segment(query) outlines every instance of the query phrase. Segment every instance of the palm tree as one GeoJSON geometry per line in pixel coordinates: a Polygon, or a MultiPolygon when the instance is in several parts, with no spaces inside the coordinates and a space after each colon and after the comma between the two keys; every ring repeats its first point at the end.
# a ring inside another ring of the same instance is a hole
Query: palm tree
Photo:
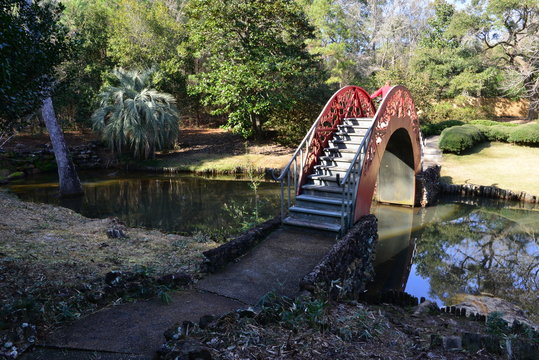
{"type": "Polygon", "coordinates": [[[172,148],[176,141],[179,129],[179,117],[174,98],[171,94],[161,93],[149,87],[152,70],[141,71],[129,71],[121,69],[115,69],[113,73],[119,81],[119,87],[107,86],[100,95],[101,99],[100,108],[96,110],[92,116],[92,121],[95,129],[101,132],[103,138],[109,145],[114,153],[120,153],[128,148],[132,153],[136,159],[147,159],[154,156],[155,151],[172,148]]]}

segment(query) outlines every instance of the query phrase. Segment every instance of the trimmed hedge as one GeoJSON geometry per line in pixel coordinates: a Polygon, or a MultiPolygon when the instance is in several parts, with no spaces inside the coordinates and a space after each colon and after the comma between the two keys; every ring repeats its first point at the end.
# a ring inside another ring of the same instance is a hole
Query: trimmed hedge
{"type": "Polygon", "coordinates": [[[507,142],[515,143],[520,145],[539,146],[539,123],[529,123],[531,124],[521,125],[514,129],[508,138],[507,142]]]}
{"type": "Polygon", "coordinates": [[[493,126],[498,126],[511,127],[515,127],[520,126],[517,124],[505,122],[502,122],[490,120],[473,120],[468,123],[474,125],[493,126]]]}
{"type": "Polygon", "coordinates": [[[482,132],[476,127],[472,125],[462,125],[460,126],[454,126],[443,130],[440,137],[439,146],[442,151],[459,154],[477,144],[485,141],[486,139],[482,132]]]}
{"type": "Polygon", "coordinates": [[[455,126],[464,125],[465,123],[461,121],[457,120],[447,120],[437,123],[430,123],[421,125],[421,130],[422,134],[424,137],[436,135],[440,135],[443,130],[447,128],[455,126]]]}
{"type": "Polygon", "coordinates": [[[488,141],[494,141],[509,142],[509,138],[516,129],[517,128],[512,126],[496,125],[492,126],[480,125],[474,125],[484,134],[488,141]]]}

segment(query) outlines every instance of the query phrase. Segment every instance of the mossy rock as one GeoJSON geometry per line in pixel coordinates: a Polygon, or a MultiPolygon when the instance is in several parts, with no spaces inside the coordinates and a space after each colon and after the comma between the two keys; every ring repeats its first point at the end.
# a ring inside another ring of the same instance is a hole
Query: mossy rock
{"type": "Polygon", "coordinates": [[[8,175],[7,178],[9,180],[13,180],[18,179],[26,177],[25,176],[24,172],[20,171],[16,171],[18,172],[14,172],[8,175]]]}

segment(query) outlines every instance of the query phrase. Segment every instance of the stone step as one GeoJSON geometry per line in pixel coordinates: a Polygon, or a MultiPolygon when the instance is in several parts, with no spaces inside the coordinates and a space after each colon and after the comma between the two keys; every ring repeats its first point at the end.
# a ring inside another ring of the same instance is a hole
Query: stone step
{"type": "Polygon", "coordinates": [[[335,186],[328,186],[311,183],[310,184],[306,184],[302,186],[302,194],[314,196],[319,197],[329,198],[341,200],[342,198],[342,194],[343,188],[335,186]]]}
{"type": "Polygon", "coordinates": [[[340,224],[311,221],[304,219],[295,218],[291,217],[288,217],[283,220],[283,224],[294,226],[304,227],[327,231],[336,232],[340,232],[341,227],[340,224]]]}
{"type": "Polygon", "coordinates": [[[423,148],[423,152],[425,155],[430,154],[442,154],[442,151],[439,149],[427,148],[423,148]]]}

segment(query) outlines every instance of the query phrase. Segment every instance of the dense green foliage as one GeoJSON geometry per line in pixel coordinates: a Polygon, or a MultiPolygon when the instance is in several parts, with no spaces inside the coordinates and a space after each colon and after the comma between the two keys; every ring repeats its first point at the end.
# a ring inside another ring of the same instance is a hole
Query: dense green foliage
{"type": "Polygon", "coordinates": [[[506,122],[502,122],[491,120],[473,120],[468,122],[470,123],[468,124],[474,125],[487,126],[491,127],[492,126],[514,127],[519,126],[518,124],[506,122]]]}
{"type": "Polygon", "coordinates": [[[490,120],[473,120],[463,126],[458,126],[464,123],[457,121],[447,121],[436,124],[421,125],[421,129],[424,136],[436,135],[441,130],[441,135],[439,146],[445,152],[460,153],[470,148],[476,144],[484,140],[506,142],[529,146],[539,146],[539,123],[535,122],[521,125],[512,123],[499,122],[490,120]]]}
{"type": "Polygon", "coordinates": [[[78,122],[88,126],[90,117],[98,101],[98,94],[104,79],[114,68],[115,63],[107,54],[107,48],[110,35],[108,29],[111,24],[113,9],[109,0],[68,0],[61,2],[66,6],[62,21],[70,31],[74,40],[76,56],[60,65],[58,69],[58,83],[54,98],[55,106],[59,119],[66,125],[70,125],[74,122],[78,122]]]}
{"type": "Polygon", "coordinates": [[[62,12],[62,7],[54,2],[46,1],[39,1],[30,6],[23,0],[9,0],[0,2],[0,121],[1,131],[9,131],[17,125],[16,121],[34,110],[48,94],[53,81],[54,67],[64,60],[69,56],[71,44],[67,36],[67,29],[58,22],[59,18],[62,12]]]}
{"type": "Polygon", "coordinates": [[[485,141],[485,137],[481,131],[476,127],[472,125],[462,125],[448,128],[442,131],[439,143],[439,147],[445,152],[449,152],[459,154],[471,148],[475,145],[484,141],[485,141]]]}
{"type": "Polygon", "coordinates": [[[51,1],[41,1],[29,11],[14,11],[24,0],[8,0],[2,7],[1,47],[2,57],[0,95],[4,104],[0,112],[20,117],[36,106],[49,79],[55,78],[54,102],[62,124],[89,125],[89,117],[99,105],[99,89],[114,80],[113,69],[120,67],[131,70],[154,69],[153,88],[174,95],[186,123],[223,125],[245,136],[277,134],[280,141],[292,144],[298,141],[316,118],[332,92],[347,84],[360,85],[372,91],[388,79],[410,88],[423,123],[436,123],[448,120],[468,121],[493,117],[489,109],[477,105],[476,97],[507,96],[514,98],[528,96],[535,102],[539,57],[534,46],[539,40],[539,7],[535,1],[479,0],[458,8],[446,0],[394,0],[374,2],[351,0],[332,1],[328,0],[229,0],[63,0],[64,12],[51,1]],[[44,20],[34,24],[43,35],[40,39],[31,39],[28,34],[7,25],[25,22],[34,15],[44,20]],[[75,44],[73,56],[66,60],[69,44],[75,44]]]}
{"type": "Polygon", "coordinates": [[[423,136],[428,137],[426,136],[440,135],[443,130],[450,127],[463,125],[466,124],[462,121],[458,120],[445,120],[447,121],[443,121],[436,123],[428,123],[421,125],[421,131],[423,136]]]}
{"type": "Polygon", "coordinates": [[[93,114],[92,119],[95,129],[101,132],[103,138],[109,145],[114,153],[121,153],[128,149],[138,159],[152,157],[156,151],[173,147],[176,141],[178,133],[178,114],[175,104],[175,98],[169,94],[160,93],[150,87],[150,71],[142,72],[118,70],[113,71],[119,82],[119,86],[107,86],[101,94],[101,107],[93,114]]]}
{"type": "Polygon", "coordinates": [[[200,94],[204,105],[211,106],[213,114],[224,114],[228,116],[227,127],[247,137],[254,134],[260,137],[263,125],[274,112],[293,108],[301,94],[312,86],[317,84],[320,72],[316,62],[306,49],[305,41],[312,37],[312,29],[298,6],[293,2],[282,0],[273,1],[263,0],[252,1],[242,0],[223,1],[199,0],[190,2],[187,14],[191,36],[190,41],[199,58],[204,60],[203,69],[192,77],[193,83],[190,89],[195,94],[200,94]]]}
{"type": "Polygon", "coordinates": [[[539,123],[529,123],[531,124],[522,125],[517,127],[512,131],[507,140],[508,142],[515,143],[520,145],[539,146],[539,123]]]}
{"type": "Polygon", "coordinates": [[[484,125],[478,124],[473,126],[477,127],[482,133],[483,133],[488,141],[495,141],[508,142],[510,135],[514,132],[515,128],[501,125],[484,125]]]}

